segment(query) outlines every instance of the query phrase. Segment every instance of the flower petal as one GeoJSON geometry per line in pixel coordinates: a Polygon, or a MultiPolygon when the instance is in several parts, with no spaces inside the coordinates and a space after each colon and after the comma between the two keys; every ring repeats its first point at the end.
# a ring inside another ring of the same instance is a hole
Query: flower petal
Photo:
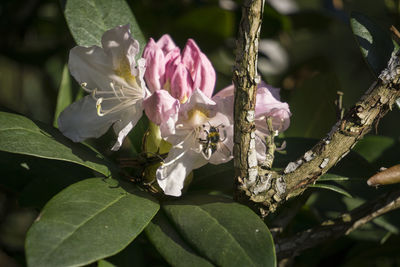
{"type": "Polygon", "coordinates": [[[101,40],[104,51],[108,55],[112,58],[113,66],[114,69],[118,69],[123,68],[130,67],[130,74],[135,76],[139,75],[135,69],[136,65],[135,57],[139,52],[139,44],[137,40],[133,39],[130,32],[129,24],[125,25],[121,25],[109,30],[104,33],[101,40]],[[121,64],[125,64],[128,63],[128,66],[121,66],[121,64]],[[128,62],[124,61],[127,60],[128,62]]]}
{"type": "Polygon", "coordinates": [[[137,123],[142,116],[143,110],[142,101],[140,100],[133,105],[119,114],[119,118],[115,123],[113,127],[114,131],[117,135],[117,140],[111,150],[115,151],[119,149],[122,145],[123,142],[125,138],[137,123]]]}
{"type": "Polygon", "coordinates": [[[120,114],[116,113],[108,114],[104,116],[98,116],[96,108],[96,101],[93,97],[89,95],[74,103],[67,107],[59,116],[58,121],[59,128],[62,133],[74,142],[80,142],[88,138],[97,138],[104,134],[113,123],[117,121],[120,114]]]}
{"type": "Polygon", "coordinates": [[[179,64],[176,68],[173,75],[171,77],[170,85],[170,89],[171,95],[182,102],[186,102],[186,101],[191,94],[192,94],[193,82],[187,69],[181,64],[179,64]]]}
{"type": "Polygon", "coordinates": [[[189,39],[186,44],[186,45],[182,54],[182,62],[189,71],[193,81],[193,89],[199,88],[202,91],[209,97],[211,98],[214,89],[216,78],[216,74],[214,69],[211,63],[205,54],[203,54],[193,39],[189,39]]]}
{"type": "Polygon", "coordinates": [[[68,65],[72,76],[76,79],[79,84],[86,83],[86,87],[91,89],[95,89],[102,91],[113,90],[110,86],[110,81],[113,79],[111,78],[116,76],[112,68],[112,62],[110,58],[104,53],[104,50],[97,46],[87,47],[89,48],[78,46],[72,48],[69,55],[69,60],[68,65]]]}
{"type": "Polygon", "coordinates": [[[202,155],[194,151],[189,149],[185,151],[185,150],[174,148],[170,150],[170,151],[165,161],[165,164],[159,167],[156,172],[157,181],[159,185],[163,190],[166,195],[177,196],[175,197],[181,196],[183,187],[185,179],[190,173],[194,169],[199,168],[207,163],[207,162],[202,155]]]}
{"type": "Polygon", "coordinates": [[[162,50],[165,55],[172,51],[173,50],[177,48],[177,47],[170,36],[171,35],[165,34],[157,41],[157,46],[162,50]]]}
{"type": "Polygon", "coordinates": [[[265,134],[269,133],[266,122],[265,117],[272,117],[272,122],[274,130],[277,130],[281,132],[285,130],[289,127],[290,123],[290,117],[291,115],[288,104],[284,102],[281,102],[275,98],[269,90],[265,87],[261,87],[257,89],[256,110],[256,123],[257,129],[265,134]]]}
{"type": "Polygon", "coordinates": [[[179,101],[175,98],[170,95],[167,91],[163,90],[156,90],[151,96],[144,100],[144,106],[145,112],[149,119],[158,125],[162,124],[167,122],[169,118],[173,118],[175,122],[178,119],[179,101]]]}
{"type": "Polygon", "coordinates": [[[149,88],[151,92],[162,89],[161,79],[165,72],[165,59],[163,51],[157,45],[151,37],[143,52],[143,56],[146,60],[146,66],[147,66],[145,74],[145,79],[149,88]]]}

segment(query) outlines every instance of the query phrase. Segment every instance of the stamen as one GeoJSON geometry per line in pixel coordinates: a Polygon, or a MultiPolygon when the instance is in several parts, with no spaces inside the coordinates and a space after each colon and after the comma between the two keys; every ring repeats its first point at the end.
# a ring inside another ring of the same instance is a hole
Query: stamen
{"type": "Polygon", "coordinates": [[[162,167],[166,167],[174,163],[179,159],[183,157],[186,151],[183,151],[182,153],[177,156],[172,160],[171,161],[166,163],[164,162],[161,163],[161,167],[164,168],[162,167]]]}
{"type": "Polygon", "coordinates": [[[96,107],[98,116],[104,116],[105,114],[101,112],[101,104],[103,100],[103,98],[99,98],[96,103],[96,107]]]}

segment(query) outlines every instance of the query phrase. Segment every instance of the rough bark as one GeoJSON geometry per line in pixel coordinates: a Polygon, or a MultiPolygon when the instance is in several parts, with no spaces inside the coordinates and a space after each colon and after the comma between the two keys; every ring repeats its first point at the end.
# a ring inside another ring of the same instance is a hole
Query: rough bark
{"type": "MultiPolygon", "coordinates": [[[[258,43],[264,6],[264,0],[245,0],[242,9],[242,18],[240,22],[237,42],[236,59],[233,74],[233,82],[236,88],[235,92],[234,115],[235,120],[234,125],[234,161],[236,182],[239,188],[245,188],[255,183],[258,175],[258,166],[255,148],[255,124],[254,120],[255,114],[255,103],[257,84],[260,79],[257,74],[257,63],[258,43]]],[[[237,199],[243,198],[243,189],[238,189],[237,199]]]]}
{"type": "Polygon", "coordinates": [[[260,166],[259,167],[257,183],[250,187],[245,188],[246,193],[251,201],[260,204],[258,207],[264,216],[271,212],[275,211],[277,207],[285,201],[302,193],[310,184],[314,183],[322,175],[344,158],[360,139],[378,125],[379,121],[392,107],[396,99],[400,97],[400,64],[398,55],[393,55],[387,67],[381,74],[378,79],[352,108],[345,114],[343,118],[336,123],[326,137],[321,140],[311,149],[296,161],[288,164],[284,171],[280,173],[272,172],[260,166]]]}

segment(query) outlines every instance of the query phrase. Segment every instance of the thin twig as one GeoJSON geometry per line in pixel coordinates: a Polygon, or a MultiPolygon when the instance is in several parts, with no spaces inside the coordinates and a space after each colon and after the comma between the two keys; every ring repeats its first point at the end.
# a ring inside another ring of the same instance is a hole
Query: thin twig
{"type": "Polygon", "coordinates": [[[315,246],[321,243],[331,239],[337,238],[343,235],[347,235],[361,226],[374,219],[390,211],[400,208],[400,190],[385,194],[376,199],[367,202],[348,213],[344,213],[335,220],[324,222],[319,226],[299,233],[289,238],[276,239],[276,247],[277,257],[281,259],[298,255],[302,251],[315,246]]]}

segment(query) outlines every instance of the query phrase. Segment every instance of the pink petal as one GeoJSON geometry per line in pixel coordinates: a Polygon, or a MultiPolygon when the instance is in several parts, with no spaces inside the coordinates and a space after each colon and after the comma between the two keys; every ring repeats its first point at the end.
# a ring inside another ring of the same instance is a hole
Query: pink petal
{"type": "Polygon", "coordinates": [[[187,69],[182,65],[184,64],[179,64],[176,68],[174,73],[171,78],[170,83],[170,89],[171,95],[182,102],[185,102],[192,93],[193,83],[191,79],[187,69]]]}
{"type": "Polygon", "coordinates": [[[143,104],[145,112],[149,119],[158,125],[165,123],[171,118],[175,118],[175,122],[177,119],[179,107],[179,101],[171,96],[167,91],[163,90],[156,90],[151,96],[144,100],[143,104]]]}
{"type": "Polygon", "coordinates": [[[184,49],[182,57],[182,63],[186,66],[192,78],[193,82],[193,89],[199,88],[201,90],[208,96],[211,97],[214,89],[216,78],[215,70],[206,55],[202,53],[196,43],[191,39],[189,39],[184,49]]]}
{"type": "Polygon", "coordinates": [[[162,50],[165,55],[176,48],[180,49],[175,45],[175,44],[172,39],[168,34],[164,34],[157,42],[157,46],[162,50]]]}
{"type": "Polygon", "coordinates": [[[149,88],[151,92],[162,89],[162,84],[160,83],[161,79],[165,72],[165,57],[163,52],[154,41],[153,39],[150,39],[143,52],[143,56],[146,60],[146,66],[147,66],[144,77],[149,88]]]}

